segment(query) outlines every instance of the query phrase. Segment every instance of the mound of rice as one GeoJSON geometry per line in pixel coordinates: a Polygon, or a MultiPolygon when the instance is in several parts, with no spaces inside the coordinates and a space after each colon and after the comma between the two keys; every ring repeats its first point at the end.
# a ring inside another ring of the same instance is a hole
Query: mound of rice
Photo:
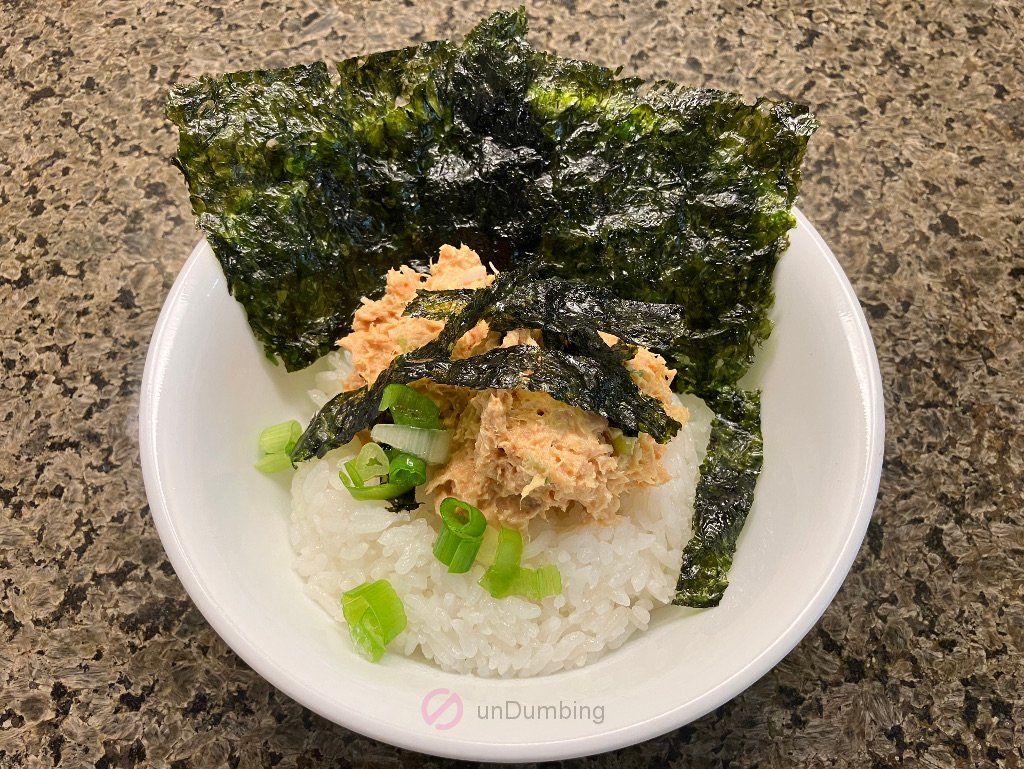
{"type": "MultiPolygon", "coordinates": [[[[389,652],[424,656],[446,670],[488,677],[527,677],[583,666],[647,628],[653,610],[670,602],[681,563],[682,548],[688,538],[699,465],[709,429],[709,412],[698,402],[686,402],[692,417],[668,447],[662,463],[673,479],[660,487],[636,491],[623,500],[621,516],[613,526],[594,523],[556,526],[536,518],[529,524],[522,565],[534,568],[553,562],[560,570],[564,593],[535,602],[511,596],[498,601],[476,584],[485,569],[477,564],[466,574],[450,574],[431,552],[439,524],[429,504],[412,513],[391,514],[383,501],[354,501],[339,479],[340,466],[358,452],[357,442],[299,466],[292,484],[291,541],[297,555],[293,567],[306,581],[305,592],[342,623],[341,593],[369,580],[387,579],[402,599],[409,625],[389,646],[389,652]]],[[[331,371],[318,375],[319,389],[310,392],[318,407],[337,392],[350,369],[344,356],[330,355],[331,371]]]]}

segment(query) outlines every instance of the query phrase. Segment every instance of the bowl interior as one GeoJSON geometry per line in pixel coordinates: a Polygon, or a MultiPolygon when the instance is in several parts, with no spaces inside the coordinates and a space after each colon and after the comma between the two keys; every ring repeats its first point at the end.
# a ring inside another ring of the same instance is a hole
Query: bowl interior
{"type": "Polygon", "coordinates": [[[466,759],[541,760],[595,753],[646,739],[679,726],[717,707],[759,678],[801,639],[825,609],[852,563],[870,516],[880,471],[883,426],[878,365],[864,319],[845,275],[802,215],[776,273],[775,331],[744,384],[762,388],[766,461],[722,605],[712,610],[661,609],[650,630],[581,670],[526,680],[488,680],[445,673],[427,663],[390,654],[374,666],[353,654],[346,631],[303,595],[301,579],[290,569],[288,472],[266,478],[253,470],[260,428],[292,417],[305,423],[315,410],[306,395],[316,369],[290,374],[270,363],[249,330],[242,307],[228,295],[220,269],[206,242],[200,243],[180,275],[162,311],[147,360],[140,423],[144,476],[157,528],[178,575],[208,621],[246,662],[287,694],[326,717],[365,734],[415,750],[466,759]]]}

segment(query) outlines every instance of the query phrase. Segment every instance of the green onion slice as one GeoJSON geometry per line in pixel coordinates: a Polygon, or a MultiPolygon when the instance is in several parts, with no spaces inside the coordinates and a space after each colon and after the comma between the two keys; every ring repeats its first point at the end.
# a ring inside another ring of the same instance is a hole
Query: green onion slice
{"type": "Polygon", "coordinates": [[[375,477],[387,477],[389,470],[389,459],[380,445],[371,442],[363,446],[356,458],[348,461],[343,465],[348,477],[343,472],[340,477],[348,489],[364,487],[367,481],[375,477]]]}
{"type": "Polygon", "coordinates": [[[355,461],[355,471],[364,484],[370,478],[387,476],[389,471],[389,460],[382,447],[376,443],[370,442],[363,445],[355,461]]]}
{"type": "Polygon", "coordinates": [[[399,635],[407,626],[407,617],[401,600],[391,585],[384,579],[366,583],[344,593],[341,599],[344,617],[348,626],[353,643],[359,652],[372,662],[378,662],[383,655],[386,645],[399,635]]]}
{"type": "Polygon", "coordinates": [[[341,480],[347,489],[362,488],[365,484],[365,480],[359,474],[356,468],[356,457],[344,463],[344,472],[340,473],[341,480]]]}
{"type": "Polygon", "coordinates": [[[267,427],[261,432],[259,440],[260,449],[264,452],[264,456],[254,465],[258,471],[269,474],[293,467],[289,455],[303,431],[300,423],[294,420],[267,427]]]}
{"type": "Polygon", "coordinates": [[[301,435],[303,431],[299,422],[293,420],[268,427],[261,432],[259,440],[260,449],[267,454],[272,454],[282,452],[289,453],[301,435]]]}
{"type": "Polygon", "coordinates": [[[422,459],[405,452],[393,452],[389,465],[388,473],[390,482],[410,488],[423,484],[426,480],[426,464],[422,459]]]}
{"type": "Polygon", "coordinates": [[[391,446],[419,457],[429,464],[441,464],[447,461],[450,455],[451,435],[449,431],[444,430],[426,429],[412,426],[393,424],[378,424],[372,428],[371,435],[374,440],[391,446]]]}
{"type": "Polygon", "coordinates": [[[612,438],[612,444],[616,452],[621,455],[630,456],[634,453],[638,437],[631,437],[620,434],[612,438]]]}
{"type": "Polygon", "coordinates": [[[414,488],[410,486],[405,486],[395,483],[386,482],[375,486],[351,487],[348,490],[352,497],[358,501],[375,500],[389,500],[399,496],[414,488]]]}
{"type": "Polygon", "coordinates": [[[535,569],[521,568],[514,578],[508,594],[522,597],[533,600],[537,600],[547,597],[560,594],[562,590],[560,573],[556,565],[551,564],[535,569]]]}
{"type": "Polygon", "coordinates": [[[437,429],[439,421],[439,409],[429,398],[420,394],[406,384],[391,384],[384,388],[382,399],[379,408],[381,412],[389,410],[395,424],[416,427],[424,429],[437,429]]]}
{"type": "Polygon", "coordinates": [[[370,500],[387,500],[396,498],[426,481],[426,463],[409,453],[392,451],[390,460],[385,452],[378,444],[368,443],[361,450],[359,456],[345,463],[345,472],[340,473],[341,480],[354,499],[361,501],[370,500]],[[388,478],[378,485],[366,486],[366,481],[373,477],[388,478]]]}
{"type": "Polygon", "coordinates": [[[494,563],[498,544],[499,530],[492,526],[488,526],[484,533],[482,543],[477,555],[476,562],[486,567],[494,563]]]}
{"type": "Polygon", "coordinates": [[[465,573],[470,569],[483,541],[483,536],[487,526],[485,517],[477,508],[453,497],[448,497],[439,505],[442,518],[442,526],[433,548],[434,555],[447,566],[449,573],[465,573]]]}
{"type": "Polygon", "coordinates": [[[518,530],[502,527],[498,535],[498,543],[493,564],[487,570],[479,581],[480,585],[496,598],[502,598],[509,594],[513,583],[520,567],[523,545],[522,535],[518,530]]]}
{"type": "Polygon", "coordinates": [[[292,467],[291,459],[287,453],[283,452],[267,454],[255,463],[254,467],[259,471],[266,474],[272,474],[292,467]]]}

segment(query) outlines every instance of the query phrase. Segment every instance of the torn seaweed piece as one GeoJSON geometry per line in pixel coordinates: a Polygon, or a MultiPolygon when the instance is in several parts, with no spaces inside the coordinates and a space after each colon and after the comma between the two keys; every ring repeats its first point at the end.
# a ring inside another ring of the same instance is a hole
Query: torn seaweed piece
{"type": "Polygon", "coordinates": [[[770,328],[771,274],[795,221],[790,213],[799,187],[799,164],[816,123],[804,106],[763,99],[748,105],[736,94],[659,82],[646,89],[639,78],[618,78],[613,70],[536,51],[526,41],[527,15],[523,9],[492,14],[459,44],[442,41],[340,61],[334,86],[325,63],[204,78],[171,89],[166,113],[181,131],[177,160],[188,183],[193,209],[257,337],[293,371],[317,360],[347,329],[361,297],[378,295],[387,269],[406,264],[423,271],[441,243],[463,241],[501,268],[530,265],[542,275],[584,280],[631,299],[684,306],[687,326],[699,335],[666,351],[669,364],[678,370],[675,389],[705,394],[737,381],[770,328]]]}
{"type": "Polygon", "coordinates": [[[546,350],[533,345],[519,345],[493,349],[481,355],[459,360],[413,358],[419,351],[401,356],[375,380],[372,386],[339,394],[320,409],[298,441],[290,456],[296,462],[324,456],[328,451],[346,444],[378,418],[380,401],[386,385],[428,379],[440,384],[481,389],[524,389],[546,393],[557,400],[601,415],[629,437],[644,431],[663,444],[676,435],[681,424],[667,415],[659,401],[641,392],[621,363],[574,355],[556,350],[546,350]]]}
{"type": "Polygon", "coordinates": [[[727,575],[732,563],[737,541],[753,501],[755,485],[763,463],[763,444],[760,422],[760,392],[724,388],[710,405],[715,411],[708,451],[701,468],[696,494],[692,537],[683,550],[683,559],[673,604],[698,608],[717,607],[728,585],[727,575]]]}
{"type": "MultiPolygon", "coordinates": [[[[473,318],[487,321],[490,330],[500,332],[523,328],[543,330],[547,346],[594,356],[596,349],[586,337],[597,338],[594,329],[616,336],[626,345],[641,346],[658,353],[669,354],[709,343],[713,339],[739,343],[746,332],[744,324],[730,317],[723,318],[717,328],[699,332],[689,327],[684,307],[667,303],[643,302],[623,299],[602,288],[582,282],[554,278],[540,279],[522,270],[500,273],[491,285],[483,288],[436,291],[419,291],[405,309],[404,315],[448,322],[475,307],[473,318]]],[[[467,315],[458,329],[466,327],[467,315]]]]}
{"type": "Polygon", "coordinates": [[[416,499],[416,490],[413,488],[403,494],[388,500],[387,509],[391,512],[396,513],[412,511],[417,509],[421,505],[416,499]]]}
{"type": "Polygon", "coordinates": [[[642,343],[653,347],[658,342],[664,347],[674,334],[673,324],[678,325],[678,309],[669,305],[623,302],[610,294],[583,283],[555,279],[535,280],[521,271],[501,272],[491,285],[485,288],[418,292],[405,308],[404,315],[443,321],[447,324],[438,342],[411,355],[418,357],[450,356],[458,339],[481,320],[486,321],[490,331],[505,332],[525,328],[542,330],[544,347],[621,364],[629,360],[637,353],[635,337],[642,336],[642,343]],[[599,330],[627,337],[611,346],[600,337],[599,330]]]}

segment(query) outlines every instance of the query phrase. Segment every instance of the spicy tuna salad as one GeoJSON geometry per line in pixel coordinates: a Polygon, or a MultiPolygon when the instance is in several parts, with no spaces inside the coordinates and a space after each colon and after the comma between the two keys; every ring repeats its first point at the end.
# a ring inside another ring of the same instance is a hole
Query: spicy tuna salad
{"type": "MultiPolygon", "coordinates": [[[[576,516],[583,520],[611,521],[619,511],[621,494],[634,489],[661,484],[669,479],[660,461],[665,449],[646,433],[631,441],[601,416],[560,402],[542,391],[456,388],[424,380],[411,386],[439,406],[441,423],[453,432],[451,458],[425,486],[439,503],[446,496],[456,497],[479,507],[490,523],[519,526],[536,516],[576,516]]],[[[345,391],[371,384],[401,354],[435,340],[444,322],[402,315],[418,290],[481,288],[493,281],[474,250],[445,245],[426,276],[405,267],[388,272],[385,296],[375,301],[366,300],[356,313],[352,332],[337,343],[350,353],[353,371],[341,385],[345,391]]],[[[675,401],[669,385],[675,372],[667,368],[662,357],[641,348],[626,365],[640,390],[662,402],[666,412],[684,424],[689,412],[675,401]]],[[[466,358],[499,347],[540,344],[540,331],[525,329],[491,333],[484,319],[458,340],[452,358],[466,358]]],[[[610,347],[618,340],[606,334],[610,347]]]]}

